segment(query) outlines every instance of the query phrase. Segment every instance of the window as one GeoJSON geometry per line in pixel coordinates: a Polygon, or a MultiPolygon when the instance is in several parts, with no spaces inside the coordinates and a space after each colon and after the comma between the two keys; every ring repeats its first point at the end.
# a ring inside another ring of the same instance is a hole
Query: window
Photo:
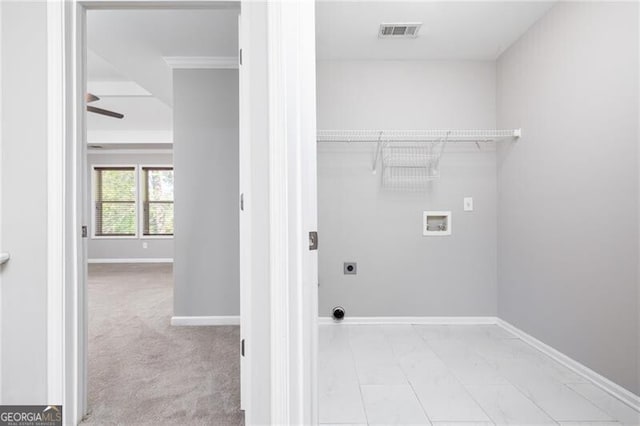
{"type": "Polygon", "coordinates": [[[112,166],[95,165],[93,169],[93,190],[94,204],[93,237],[98,238],[135,238],[172,237],[174,233],[174,190],[173,167],[169,166],[120,165],[112,166]]]}
{"type": "Polygon", "coordinates": [[[95,167],[95,236],[135,236],[137,227],[136,212],[136,167],[95,167]]]}
{"type": "Polygon", "coordinates": [[[141,172],[142,177],[143,223],[143,230],[142,234],[145,236],[169,236],[173,235],[174,222],[173,183],[173,167],[142,167],[141,172]]]}

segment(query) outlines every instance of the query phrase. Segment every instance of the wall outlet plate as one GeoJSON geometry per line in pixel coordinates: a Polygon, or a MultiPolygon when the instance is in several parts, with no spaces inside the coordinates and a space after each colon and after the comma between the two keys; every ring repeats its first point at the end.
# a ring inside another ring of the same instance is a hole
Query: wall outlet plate
{"type": "Polygon", "coordinates": [[[472,211],[474,210],[473,203],[473,198],[471,197],[465,197],[463,202],[464,210],[465,211],[472,211]]]}
{"type": "Polygon", "coordinates": [[[345,275],[356,275],[357,273],[357,263],[355,262],[344,262],[343,267],[343,271],[345,275]]]}

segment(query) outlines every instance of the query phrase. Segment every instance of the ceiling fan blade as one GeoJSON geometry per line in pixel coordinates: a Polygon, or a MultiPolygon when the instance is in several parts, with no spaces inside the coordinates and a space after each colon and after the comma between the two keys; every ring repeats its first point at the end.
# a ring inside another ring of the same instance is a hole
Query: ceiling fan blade
{"type": "Polygon", "coordinates": [[[87,93],[85,97],[86,102],[89,103],[94,102],[99,100],[101,99],[97,96],[91,93],[87,93]]]}
{"type": "Polygon", "coordinates": [[[123,114],[107,110],[104,109],[91,106],[87,106],[86,108],[88,112],[91,112],[111,117],[119,119],[125,118],[123,114]]]}

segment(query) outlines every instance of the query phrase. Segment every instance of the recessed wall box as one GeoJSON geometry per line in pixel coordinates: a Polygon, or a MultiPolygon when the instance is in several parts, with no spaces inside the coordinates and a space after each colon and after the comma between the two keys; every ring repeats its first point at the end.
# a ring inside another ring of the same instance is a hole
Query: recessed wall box
{"type": "Polygon", "coordinates": [[[357,273],[357,263],[355,262],[344,262],[343,267],[343,271],[345,275],[356,275],[357,273]]]}
{"type": "Polygon", "coordinates": [[[423,211],[423,236],[442,236],[451,235],[452,228],[451,211],[423,211]]]}

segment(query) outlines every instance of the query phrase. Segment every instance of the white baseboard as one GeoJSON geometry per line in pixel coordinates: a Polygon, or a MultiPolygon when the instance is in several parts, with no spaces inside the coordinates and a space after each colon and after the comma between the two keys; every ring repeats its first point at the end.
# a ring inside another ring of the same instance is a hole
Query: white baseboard
{"type": "Polygon", "coordinates": [[[589,368],[552,347],[546,344],[502,319],[497,319],[497,325],[509,332],[577,374],[587,379],[600,388],[631,407],[637,411],[640,411],[640,396],[638,396],[589,368]]]}
{"type": "Polygon", "coordinates": [[[97,258],[93,259],[88,259],[88,263],[93,264],[103,264],[124,263],[122,264],[129,263],[173,263],[173,258],[97,258]]]}
{"type": "Polygon", "coordinates": [[[583,377],[614,397],[640,412],[640,397],[608,379],[577,361],[537,339],[500,318],[488,316],[482,317],[432,317],[426,316],[424,317],[347,317],[340,321],[336,321],[329,317],[319,317],[319,325],[408,325],[412,324],[423,325],[497,325],[577,374],[583,377]]]}
{"type": "Polygon", "coordinates": [[[350,325],[397,325],[404,324],[427,325],[489,325],[497,323],[497,318],[491,316],[469,317],[454,316],[438,317],[427,316],[395,317],[346,317],[338,322],[329,317],[319,317],[319,325],[337,325],[341,324],[350,325]]]}
{"type": "Polygon", "coordinates": [[[240,316],[173,316],[171,319],[171,326],[207,326],[230,325],[240,325],[240,316]]]}

